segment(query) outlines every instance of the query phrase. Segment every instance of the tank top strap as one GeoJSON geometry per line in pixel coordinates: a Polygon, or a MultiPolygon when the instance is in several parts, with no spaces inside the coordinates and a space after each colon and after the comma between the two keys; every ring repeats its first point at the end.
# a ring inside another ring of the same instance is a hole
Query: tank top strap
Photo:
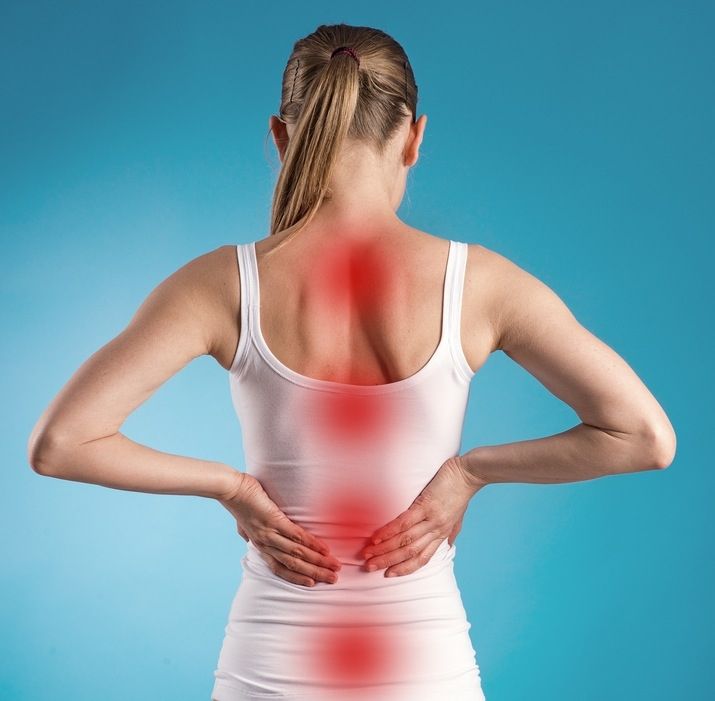
{"type": "Polygon", "coordinates": [[[248,322],[249,335],[254,338],[260,328],[259,307],[260,293],[257,258],[256,253],[255,240],[241,245],[243,256],[243,269],[245,272],[245,285],[247,293],[247,302],[246,315],[248,322]]]}
{"type": "Polygon", "coordinates": [[[461,321],[463,301],[463,295],[468,249],[468,243],[459,241],[451,240],[446,274],[443,311],[445,323],[444,329],[452,357],[459,371],[465,380],[469,381],[475,374],[469,365],[463,351],[461,339],[461,321]]]}
{"type": "Polygon", "coordinates": [[[236,244],[236,251],[240,281],[240,331],[238,344],[235,356],[230,369],[232,373],[239,374],[245,364],[245,358],[251,345],[250,340],[254,336],[257,320],[257,286],[258,282],[257,273],[257,267],[253,242],[236,244]]]}

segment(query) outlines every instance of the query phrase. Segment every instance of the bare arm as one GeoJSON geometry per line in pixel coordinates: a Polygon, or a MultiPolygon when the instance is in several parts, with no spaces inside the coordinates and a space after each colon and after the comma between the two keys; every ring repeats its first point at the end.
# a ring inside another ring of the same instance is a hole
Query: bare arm
{"type": "Polygon", "coordinates": [[[482,273],[489,276],[490,304],[497,346],[534,376],[556,396],[571,406],[582,422],[563,432],[548,437],[490,446],[480,446],[458,457],[461,465],[477,485],[508,482],[555,483],[581,481],[614,474],[664,468],[672,463],[676,446],[675,432],[663,409],[628,364],[616,352],[581,325],[557,294],[534,276],[495,252],[480,246],[479,257],[482,273]]]}
{"type": "Polygon", "coordinates": [[[165,453],[134,442],[119,431],[128,415],[155,392],[165,382],[196,357],[215,353],[222,327],[225,336],[225,323],[236,323],[228,317],[226,300],[238,290],[224,289],[231,276],[218,274],[229,265],[236,266],[232,246],[224,246],[194,259],[167,278],[151,292],[124,330],[85,361],[50,404],[35,425],[28,443],[28,459],[34,470],[39,474],[126,490],[168,494],[194,495],[219,498],[235,489],[236,470],[221,463],[165,453]]]}

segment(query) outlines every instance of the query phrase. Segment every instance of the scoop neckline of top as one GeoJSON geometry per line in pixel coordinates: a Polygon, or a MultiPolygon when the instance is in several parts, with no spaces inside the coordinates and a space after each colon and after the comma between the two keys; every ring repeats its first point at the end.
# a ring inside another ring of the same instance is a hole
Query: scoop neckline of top
{"type": "Polygon", "coordinates": [[[412,385],[420,380],[433,369],[448,343],[449,337],[447,331],[447,315],[449,311],[447,305],[448,285],[450,281],[449,274],[453,268],[454,241],[449,238],[448,256],[443,278],[442,293],[440,336],[438,344],[424,365],[411,375],[393,382],[370,385],[347,383],[310,377],[297,372],[280,361],[267,344],[262,332],[260,314],[260,286],[255,245],[255,240],[249,244],[252,249],[251,263],[254,280],[253,290],[255,298],[251,301],[254,306],[252,338],[260,354],[272,368],[286,379],[296,384],[311,388],[354,394],[364,394],[392,392],[412,385]]]}

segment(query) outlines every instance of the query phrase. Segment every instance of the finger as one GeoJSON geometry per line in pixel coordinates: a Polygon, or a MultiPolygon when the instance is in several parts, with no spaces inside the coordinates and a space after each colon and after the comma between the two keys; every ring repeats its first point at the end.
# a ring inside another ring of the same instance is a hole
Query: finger
{"type": "Polygon", "coordinates": [[[329,555],[330,553],[328,546],[310,533],[293,522],[286,518],[286,520],[281,522],[278,527],[278,532],[285,537],[298,543],[306,546],[324,555],[329,555]]]}
{"type": "Polygon", "coordinates": [[[312,564],[300,558],[289,554],[284,551],[269,545],[263,547],[271,556],[288,569],[293,572],[315,581],[321,581],[329,583],[334,583],[338,580],[335,571],[312,564]]]}
{"type": "Polygon", "coordinates": [[[426,533],[435,530],[435,524],[428,519],[424,519],[409,529],[383,541],[379,544],[369,544],[363,549],[362,554],[366,559],[384,554],[402,547],[408,546],[426,533]]]}
{"type": "Polygon", "coordinates": [[[278,533],[271,533],[266,540],[266,544],[284,552],[290,556],[304,560],[310,563],[326,569],[337,570],[341,569],[341,562],[332,556],[324,556],[305,546],[298,544],[294,541],[278,533]]]}
{"type": "Polygon", "coordinates": [[[308,576],[303,575],[288,568],[275,558],[268,553],[261,550],[260,552],[261,556],[267,563],[272,572],[277,576],[295,584],[311,587],[315,585],[315,580],[308,576]]]}
{"type": "Polygon", "coordinates": [[[414,504],[397,517],[383,526],[373,533],[371,540],[373,544],[378,544],[402,531],[406,530],[424,519],[426,514],[424,507],[418,504],[414,504]]]}
{"type": "Polygon", "coordinates": [[[413,572],[426,565],[439,547],[444,538],[436,538],[428,545],[416,556],[389,568],[385,571],[385,576],[402,576],[413,572]]]}
{"type": "Polygon", "coordinates": [[[239,526],[238,527],[237,529],[239,534],[247,543],[249,541],[249,537],[245,530],[239,526]]]}
{"type": "Polygon", "coordinates": [[[380,556],[374,557],[366,564],[366,570],[371,571],[392,566],[417,557],[421,551],[425,549],[436,537],[434,533],[427,533],[408,545],[391,551],[380,556]]]}

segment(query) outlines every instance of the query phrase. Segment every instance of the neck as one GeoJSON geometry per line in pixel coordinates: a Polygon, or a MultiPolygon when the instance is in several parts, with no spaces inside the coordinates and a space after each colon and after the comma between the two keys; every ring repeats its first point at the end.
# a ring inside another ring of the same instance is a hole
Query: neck
{"type": "Polygon", "coordinates": [[[375,233],[389,226],[393,226],[400,221],[390,202],[383,199],[372,199],[348,192],[344,198],[338,193],[334,193],[331,197],[323,202],[310,225],[318,229],[331,229],[347,236],[362,236],[371,232],[375,233]]]}

